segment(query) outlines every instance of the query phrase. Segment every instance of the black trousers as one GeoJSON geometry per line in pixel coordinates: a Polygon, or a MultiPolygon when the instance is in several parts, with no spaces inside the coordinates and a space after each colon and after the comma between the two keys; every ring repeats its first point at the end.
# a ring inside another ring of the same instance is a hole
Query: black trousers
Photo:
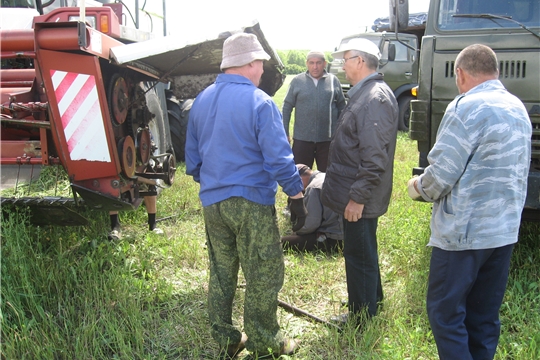
{"type": "Polygon", "coordinates": [[[344,230],[344,247],[343,252],[345,260],[349,311],[356,314],[363,314],[367,310],[367,317],[371,317],[376,315],[379,304],[383,299],[383,293],[378,258],[378,250],[376,232],[377,230],[378,218],[362,218],[355,222],[350,222],[343,218],[344,230]]]}
{"type": "Polygon", "coordinates": [[[294,157],[295,164],[304,164],[308,166],[312,169],[315,160],[317,165],[317,170],[324,172],[326,172],[327,167],[328,163],[328,157],[329,153],[330,141],[324,142],[312,142],[297,140],[295,139],[293,142],[292,150],[294,157]]]}

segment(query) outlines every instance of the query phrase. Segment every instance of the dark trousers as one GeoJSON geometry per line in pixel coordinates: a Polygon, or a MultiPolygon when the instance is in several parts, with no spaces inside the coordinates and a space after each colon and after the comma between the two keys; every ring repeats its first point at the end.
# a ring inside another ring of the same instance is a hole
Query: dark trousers
{"type": "Polygon", "coordinates": [[[350,222],[343,218],[344,230],[344,245],[343,252],[345,260],[347,286],[349,299],[348,300],[349,312],[360,314],[367,310],[367,317],[375,316],[378,308],[378,303],[383,300],[383,294],[378,260],[377,239],[376,235],[378,218],[374,218],[368,219],[362,218],[355,222],[350,222]]]}
{"type": "Polygon", "coordinates": [[[507,282],[513,244],[499,248],[480,250],[454,251],[447,251],[436,248],[432,248],[427,297],[427,310],[430,323],[437,346],[440,359],[444,360],[451,359],[461,360],[476,359],[493,359],[495,354],[500,332],[499,310],[502,302],[507,282]]]}
{"type": "Polygon", "coordinates": [[[312,169],[315,160],[317,165],[317,170],[324,172],[326,172],[327,167],[328,163],[328,158],[330,143],[330,141],[324,142],[312,142],[297,140],[295,139],[293,142],[292,150],[294,157],[295,164],[304,164],[308,166],[312,169]]]}

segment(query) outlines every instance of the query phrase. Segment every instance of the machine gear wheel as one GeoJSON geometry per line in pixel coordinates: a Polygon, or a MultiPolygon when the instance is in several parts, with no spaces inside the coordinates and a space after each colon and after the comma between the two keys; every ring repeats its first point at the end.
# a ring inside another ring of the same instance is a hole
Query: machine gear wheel
{"type": "Polygon", "coordinates": [[[129,91],[127,83],[123,76],[118,74],[114,74],[110,82],[108,91],[108,95],[112,120],[115,125],[120,125],[124,123],[126,119],[128,114],[129,102],[129,91]]]}
{"type": "Polygon", "coordinates": [[[121,139],[118,143],[118,150],[120,158],[122,172],[124,176],[130,178],[135,175],[136,165],[136,156],[135,145],[132,136],[128,136],[121,139]]]}

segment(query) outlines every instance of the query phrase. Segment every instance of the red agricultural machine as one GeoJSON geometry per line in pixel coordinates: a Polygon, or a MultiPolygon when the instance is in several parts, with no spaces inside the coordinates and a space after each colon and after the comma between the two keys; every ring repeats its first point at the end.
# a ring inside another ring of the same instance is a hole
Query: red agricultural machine
{"type": "MultiPolygon", "coordinates": [[[[168,36],[149,40],[152,33],[139,29],[139,16],[135,16],[133,28],[124,25],[131,16],[126,16],[125,1],[99,1],[99,6],[84,7],[84,2],[78,6],[68,8],[68,0],[52,1],[2,0],[2,18],[10,17],[8,11],[31,11],[36,13],[28,28],[6,28],[4,20],[0,30],[1,52],[1,159],[3,185],[13,179],[16,184],[32,178],[42,166],[58,165],[64,168],[68,176],[73,196],[69,198],[18,196],[2,197],[2,206],[29,206],[33,211],[33,221],[38,224],[81,225],[86,221],[75,209],[82,207],[99,210],[132,210],[139,206],[144,196],[157,194],[158,190],[173,184],[177,161],[183,161],[187,113],[191,99],[212,82],[219,72],[222,43],[232,32],[221,33],[216,39],[179,47],[176,38],[168,36]]],[[[282,63],[264,37],[259,24],[239,30],[256,34],[266,50],[273,57],[266,63],[261,88],[272,96],[283,83],[282,63]]],[[[139,3],[135,0],[135,6],[128,13],[139,13],[139,3]]]]}

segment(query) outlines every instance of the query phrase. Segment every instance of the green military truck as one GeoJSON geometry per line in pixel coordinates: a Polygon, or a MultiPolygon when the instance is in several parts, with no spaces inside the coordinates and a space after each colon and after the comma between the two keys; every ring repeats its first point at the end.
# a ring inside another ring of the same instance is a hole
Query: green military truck
{"type": "MultiPolygon", "coordinates": [[[[499,78],[509,92],[517,96],[524,104],[529,114],[533,130],[530,169],[528,180],[528,191],[522,219],[540,220],[540,0],[431,0],[420,51],[419,64],[419,86],[416,100],[411,101],[410,137],[417,142],[420,155],[419,166],[412,171],[418,175],[428,165],[426,155],[435,143],[437,131],[447,106],[458,94],[455,83],[454,62],[459,52],[468,45],[480,43],[491,47],[497,55],[499,63],[499,78]]],[[[390,15],[392,29],[407,28],[408,0],[399,0],[397,11],[390,15]]],[[[391,9],[395,1],[390,0],[391,9]]]]}
{"type": "MultiPolygon", "coordinates": [[[[386,32],[389,28],[388,18],[376,19],[373,26],[374,32],[356,34],[345,37],[341,40],[340,47],[355,38],[364,38],[373,42],[379,47],[382,56],[379,65],[379,72],[384,74],[384,79],[393,91],[399,105],[399,131],[409,131],[410,101],[414,98],[410,90],[418,85],[418,48],[423,31],[426,13],[411,14],[409,24],[399,35],[399,42],[395,33],[386,32]]],[[[338,77],[345,93],[352,87],[345,76],[340,60],[333,60],[328,67],[328,71],[338,77]]]]}

